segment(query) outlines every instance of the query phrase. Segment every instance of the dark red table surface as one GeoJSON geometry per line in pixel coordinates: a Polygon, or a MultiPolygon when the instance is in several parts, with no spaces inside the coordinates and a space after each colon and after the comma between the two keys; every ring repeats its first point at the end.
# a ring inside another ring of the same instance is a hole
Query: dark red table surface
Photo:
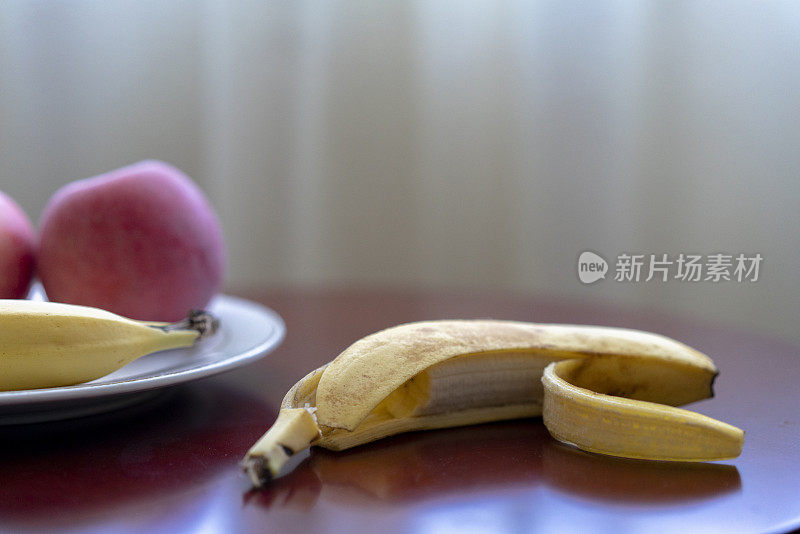
{"type": "Polygon", "coordinates": [[[258,362],[225,374],[168,389],[154,400],[113,413],[45,424],[0,427],[0,528],[5,532],[224,532],[426,533],[441,532],[784,532],[800,526],[800,347],[742,330],[612,306],[477,292],[366,291],[305,291],[239,292],[276,310],[287,323],[287,337],[280,347],[258,362]],[[733,461],[705,464],[674,464],[616,459],[583,453],[553,441],[538,418],[402,435],[340,453],[314,449],[295,470],[266,489],[254,492],[237,466],[244,452],[273,423],[283,393],[304,373],[328,361],[359,337],[398,323],[428,318],[491,318],[612,325],[644,329],[674,337],[712,356],[720,369],[715,398],[692,404],[693,409],[746,429],[744,453],[733,461]]]}

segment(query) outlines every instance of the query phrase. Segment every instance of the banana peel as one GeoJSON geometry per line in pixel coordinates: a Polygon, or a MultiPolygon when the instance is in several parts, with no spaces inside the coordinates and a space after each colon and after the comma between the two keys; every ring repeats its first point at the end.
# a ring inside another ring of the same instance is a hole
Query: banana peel
{"type": "Polygon", "coordinates": [[[713,396],[712,384],[718,372],[711,358],[679,342],[653,333],[618,328],[486,320],[453,320],[410,323],[383,330],[357,341],[328,364],[316,369],[297,382],[284,397],[277,421],[247,453],[242,464],[255,487],[271,481],[291,457],[313,445],[339,451],[404,432],[458,426],[541,415],[552,437],[587,451],[616,456],[657,460],[705,461],[735,458],[741,451],[744,434],[739,428],[674,407],[713,396]]]}

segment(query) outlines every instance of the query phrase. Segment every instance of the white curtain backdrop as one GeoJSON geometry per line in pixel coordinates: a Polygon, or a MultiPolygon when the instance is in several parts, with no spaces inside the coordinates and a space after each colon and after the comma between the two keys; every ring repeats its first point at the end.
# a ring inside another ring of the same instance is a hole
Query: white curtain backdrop
{"type": "Polygon", "coordinates": [[[296,285],[327,286],[486,287],[591,300],[604,299],[748,327],[799,339],[800,195],[800,8],[793,2],[656,2],[284,1],[72,1],[8,0],[0,4],[0,183],[36,220],[49,196],[59,185],[146,158],[161,158],[182,168],[204,188],[221,215],[230,253],[229,288],[296,285]],[[762,254],[764,259],[757,283],[614,282],[613,262],[622,252],[648,254],[762,254]],[[612,262],[610,277],[588,287],[577,281],[576,259],[583,250],[593,250],[612,262]]]}

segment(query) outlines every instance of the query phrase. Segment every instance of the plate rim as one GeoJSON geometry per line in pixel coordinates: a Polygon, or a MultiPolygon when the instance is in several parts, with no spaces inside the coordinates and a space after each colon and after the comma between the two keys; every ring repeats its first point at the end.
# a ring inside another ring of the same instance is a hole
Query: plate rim
{"type": "Polygon", "coordinates": [[[285,338],[286,326],[280,315],[269,307],[243,298],[225,294],[219,294],[211,302],[209,308],[220,302],[251,310],[261,315],[273,327],[271,333],[262,341],[247,350],[224,359],[208,363],[198,367],[139,378],[126,379],[105,384],[93,384],[89,382],[69,386],[9,391],[0,391],[0,406],[7,406],[77,400],[147,391],[178,384],[210,376],[239,367],[263,357],[279,346],[285,338]]]}

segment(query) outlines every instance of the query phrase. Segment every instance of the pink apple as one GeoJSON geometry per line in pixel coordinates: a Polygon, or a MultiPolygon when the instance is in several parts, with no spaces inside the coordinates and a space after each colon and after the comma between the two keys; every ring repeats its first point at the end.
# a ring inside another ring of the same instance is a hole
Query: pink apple
{"type": "Polygon", "coordinates": [[[40,225],[41,236],[39,274],[49,299],[53,301],[94,306],[135,319],[157,321],[176,321],[186,316],[191,308],[203,308],[222,285],[225,267],[225,248],[217,216],[200,189],[178,169],[158,161],[144,161],[99,176],[73,182],[55,193],[45,208],[40,225]]]}
{"type": "Polygon", "coordinates": [[[0,298],[24,298],[28,291],[34,272],[36,261],[36,235],[32,224],[20,206],[7,195],[0,191],[0,298]]]}

